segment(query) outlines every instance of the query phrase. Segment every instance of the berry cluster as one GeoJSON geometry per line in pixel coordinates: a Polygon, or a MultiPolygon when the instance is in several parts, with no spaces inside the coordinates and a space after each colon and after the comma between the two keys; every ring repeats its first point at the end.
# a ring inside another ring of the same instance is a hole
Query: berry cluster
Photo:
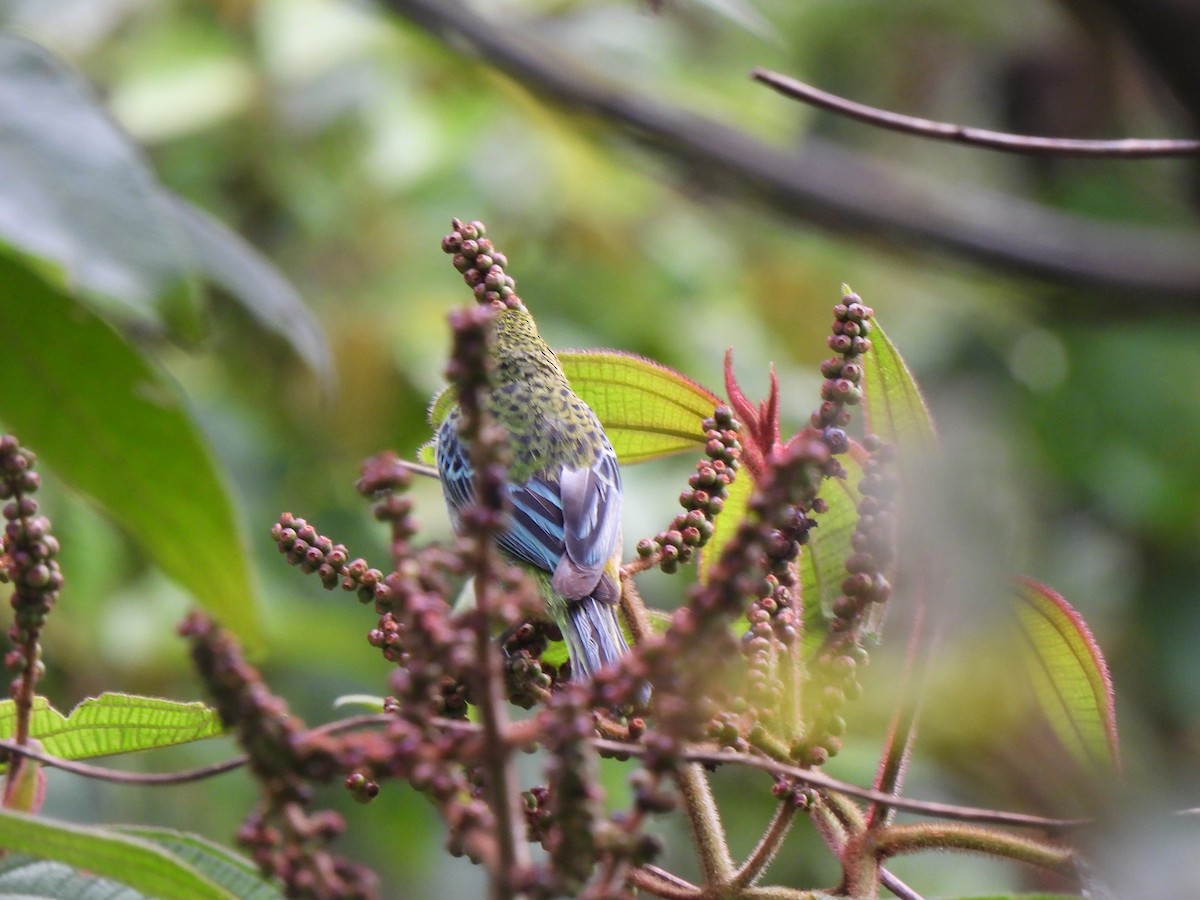
{"type": "Polygon", "coordinates": [[[383,579],[382,571],[370,567],[364,559],[358,558],[349,561],[347,548],[318,533],[316,529],[304,520],[285,512],[271,529],[271,535],[290,564],[296,566],[306,573],[315,573],[326,589],[331,590],[340,585],[344,590],[355,593],[361,602],[366,603],[375,600],[376,589],[383,579]]]}
{"type": "Polygon", "coordinates": [[[359,494],[375,502],[373,510],[376,519],[390,524],[392,532],[392,558],[397,561],[410,555],[409,541],[417,533],[418,525],[412,514],[412,501],[404,495],[411,483],[411,472],[393,451],[386,451],[366,460],[363,465],[361,475],[355,486],[359,494]]]}
{"type": "Polygon", "coordinates": [[[845,562],[847,574],[841,585],[842,593],[833,603],[826,638],[812,660],[807,708],[811,723],[806,743],[806,759],[815,766],[839,751],[845,725],[840,713],[846,702],[857,698],[862,691],[858,673],[869,661],[869,655],[862,643],[868,632],[875,630],[893,588],[886,576],[894,557],[894,522],[892,510],[898,483],[894,470],[896,447],[881,442],[878,437],[869,434],[862,444],[871,455],[864,464],[864,473],[859,485],[861,495],[855,532],[851,539],[853,552],[845,562]]]}
{"type": "Polygon", "coordinates": [[[807,515],[831,460],[828,447],[819,440],[791,442],[773,455],[772,461],[749,501],[747,515],[717,560],[707,582],[694,589],[687,605],[675,612],[666,633],[644,643],[642,654],[658,696],[656,708],[661,728],[681,740],[698,740],[726,698],[720,675],[726,670],[721,661],[736,659],[738,646],[729,626],[745,610],[746,598],[773,596],[777,585],[770,580],[779,566],[786,569],[813,522],[807,515]]]}
{"type": "Polygon", "coordinates": [[[345,829],[341,816],[331,811],[310,811],[312,792],[309,781],[328,781],[344,770],[335,739],[304,730],[304,723],[288,713],[286,703],[269,691],[256,670],[245,661],[235,641],[203,615],[194,612],[180,625],[180,633],[191,641],[192,658],[211,695],[223,723],[234,730],[249,759],[249,767],[264,788],[264,798],[239,829],[238,838],[265,875],[281,879],[289,896],[314,900],[366,900],[378,895],[377,879],[370,870],[325,849],[345,829]]]}
{"type": "Polygon", "coordinates": [[[557,668],[539,658],[551,640],[562,641],[562,636],[557,627],[550,622],[523,622],[509,631],[501,641],[505,659],[505,670],[509,700],[519,707],[526,709],[547,701],[555,684],[563,681],[557,668]]]}
{"type": "Polygon", "coordinates": [[[484,224],[476,220],[465,224],[460,219],[452,219],[453,231],[442,239],[442,250],[453,256],[453,265],[463,276],[465,282],[472,290],[478,303],[485,306],[500,305],[516,308],[522,307],[522,302],[515,292],[515,280],[505,272],[507,257],[495,249],[490,240],[485,237],[484,224]]]}
{"type": "Polygon", "coordinates": [[[811,425],[820,431],[826,439],[841,446],[840,451],[831,447],[832,452],[844,452],[848,444],[844,432],[839,431],[849,423],[851,414],[847,407],[858,405],[862,399],[861,382],[864,370],[857,359],[872,349],[868,336],[872,328],[873,310],[862,303],[860,297],[843,285],[843,295],[840,303],[834,306],[834,320],[828,345],[837,356],[825,360],[821,365],[821,372],[825,380],[821,389],[822,402],[811,417],[811,425]]]}
{"type": "Polygon", "coordinates": [[[39,513],[38,503],[32,496],[40,486],[39,475],[33,470],[35,455],[21,447],[13,435],[0,436],[0,500],[3,505],[4,530],[0,537],[0,581],[10,581],[14,586],[11,602],[15,620],[8,634],[15,647],[5,655],[6,668],[16,676],[10,686],[10,694],[18,706],[17,742],[24,743],[28,736],[28,715],[32,706],[36,683],[45,669],[40,657],[39,637],[47,616],[56,602],[63,580],[57,560],[60,545],[51,533],[49,520],[39,513]]]}
{"type": "Polygon", "coordinates": [[[638,554],[645,559],[656,559],[663,572],[670,574],[675,572],[680,564],[690,562],[696,550],[705,545],[713,534],[713,520],[723,509],[729,488],[739,468],[741,448],[738,438],[740,427],[729,407],[722,405],[715,408],[713,416],[704,420],[705,438],[705,458],[697,464],[695,472],[689,477],[688,488],[680,494],[679,502],[685,511],[676,516],[667,528],[652,539],[643,539],[637,546],[638,554]]]}
{"type": "Polygon", "coordinates": [[[893,565],[895,549],[895,524],[892,510],[899,484],[895,470],[896,450],[895,445],[885,444],[875,435],[869,435],[862,444],[871,455],[864,464],[862,478],[859,483],[860,498],[856,528],[852,540],[853,554],[844,562],[848,576],[842,582],[842,594],[832,605],[833,617],[829,624],[833,643],[839,643],[855,637],[856,629],[890,598],[892,587],[885,574],[893,565]]]}

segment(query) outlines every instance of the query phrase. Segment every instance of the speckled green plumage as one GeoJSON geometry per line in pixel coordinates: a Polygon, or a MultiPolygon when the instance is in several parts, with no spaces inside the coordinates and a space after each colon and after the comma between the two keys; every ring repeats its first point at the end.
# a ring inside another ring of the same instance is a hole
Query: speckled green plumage
{"type": "MultiPolygon", "coordinates": [[[[615,453],[596,415],[572,390],[554,352],[542,341],[531,315],[521,306],[497,310],[494,321],[495,370],[482,403],[509,435],[511,450],[506,488],[512,509],[506,528],[496,539],[501,552],[535,576],[549,615],[563,630],[576,678],[585,679],[600,667],[613,665],[629,650],[616,617],[619,589],[621,481],[615,453]]],[[[448,508],[457,523],[458,512],[474,500],[470,455],[457,433],[461,412],[456,403],[439,426],[436,441],[436,459],[448,508]]]]}
{"type": "Polygon", "coordinates": [[[523,309],[506,309],[496,317],[495,328],[496,369],[494,387],[485,401],[489,411],[509,432],[512,442],[511,479],[522,483],[535,473],[554,467],[587,468],[595,462],[607,442],[601,424],[591,409],[574,394],[553,350],[541,338],[531,315],[523,309]]]}

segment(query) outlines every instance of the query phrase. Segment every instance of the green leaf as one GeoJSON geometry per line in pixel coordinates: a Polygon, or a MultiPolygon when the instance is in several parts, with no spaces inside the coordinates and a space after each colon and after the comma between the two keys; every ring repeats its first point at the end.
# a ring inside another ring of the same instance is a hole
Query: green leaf
{"type": "Polygon", "coordinates": [[[109,309],[161,327],[157,300],[175,289],[187,275],[168,213],[160,204],[157,180],[136,148],[102,109],[86,79],[43,48],[14,34],[0,34],[0,177],[0,239],[29,254],[54,261],[64,268],[68,281],[119,303],[109,309]]]}
{"type": "Polygon", "coordinates": [[[0,897],[16,900],[60,900],[65,897],[74,900],[151,900],[144,895],[116,882],[100,878],[86,871],[79,871],[64,864],[8,852],[0,861],[0,897]]]}
{"type": "MultiPolygon", "coordinates": [[[[435,433],[453,407],[456,401],[456,393],[452,385],[447,385],[436,394],[430,402],[427,414],[428,421],[435,433]]],[[[432,438],[420,447],[417,452],[417,461],[425,465],[436,466],[436,438],[432,438]]]]}
{"type": "Polygon", "coordinates": [[[559,352],[558,356],[573,389],[597,414],[622,464],[636,463],[694,449],[704,444],[703,422],[721,402],[717,396],[674,370],[639,356],[610,350],[559,352]]]}
{"type": "Polygon", "coordinates": [[[137,541],[164,572],[184,586],[224,624],[251,642],[258,640],[257,594],[232,501],[200,434],[173,386],[100,318],[15,261],[0,254],[0,332],[5,338],[0,370],[0,418],[65,481],[93,499],[137,541]]]}
{"type": "MultiPolygon", "coordinates": [[[[123,835],[101,828],[80,826],[0,809],[0,846],[9,851],[59,862],[130,887],[144,895],[162,900],[237,900],[237,895],[225,889],[167,851],[147,841],[123,835]]],[[[79,896],[74,894],[55,894],[54,896],[79,896]]]]}
{"type": "MultiPolygon", "coordinates": [[[[220,846],[198,836],[172,830],[146,827],[116,827],[111,831],[157,846],[190,867],[227,893],[223,896],[235,897],[239,900],[282,900],[283,894],[278,888],[263,879],[250,861],[220,846]]],[[[117,880],[101,879],[89,869],[81,871],[64,864],[10,853],[0,860],[0,897],[41,898],[52,900],[69,897],[75,900],[153,900],[151,895],[133,890],[117,880]]]]}
{"type": "MultiPolygon", "coordinates": [[[[722,401],[713,393],[674,370],[642,357],[613,350],[564,351],[557,354],[573,390],[592,408],[601,422],[622,464],[638,463],[701,447],[705,444],[703,422],[722,401]]],[[[453,389],[447,386],[432,399],[427,416],[435,431],[457,401],[453,389]]],[[[433,464],[432,443],[426,443],[417,454],[422,463],[433,464]]]]}
{"type": "Polygon", "coordinates": [[[0,242],[61,266],[71,290],[81,288],[82,301],[119,320],[134,320],[143,331],[187,322],[186,329],[194,331],[203,307],[198,285],[201,278],[224,289],[265,327],[279,334],[326,383],[331,380],[329,350],[318,325],[290,283],[249,245],[219,222],[162,187],[140,151],[100,105],[92,88],[79,73],[39,45],[11,34],[0,34],[0,191],[0,242]]]}
{"type": "Polygon", "coordinates": [[[862,477],[862,467],[854,452],[838,457],[848,473],[845,479],[827,478],[822,483],[820,495],[828,505],[827,511],[816,516],[818,526],[809,532],[808,541],[801,549],[800,564],[801,593],[805,615],[805,637],[820,640],[824,635],[824,623],[834,601],[841,593],[841,585],[847,575],[845,563],[852,551],[851,539],[858,522],[857,508],[860,498],[857,486],[862,477]]]}
{"type": "MultiPolygon", "coordinates": [[[[31,736],[41,741],[45,753],[67,759],[80,759],[152,749],[220,736],[224,731],[216,711],[199,702],[183,702],[117,693],[104,693],[97,697],[85,699],[66,716],[53,708],[44,696],[35,697],[31,721],[31,736]]],[[[0,701],[0,737],[9,738],[15,733],[16,714],[14,701],[0,701]]]]}
{"type": "Polygon", "coordinates": [[[263,879],[255,865],[249,860],[221,846],[196,835],[163,828],[123,826],[115,829],[122,834],[150,842],[168,851],[177,858],[183,861],[240,900],[282,900],[284,894],[271,883],[263,879]]]}
{"type": "Polygon", "coordinates": [[[452,385],[447,385],[434,396],[430,402],[428,412],[428,419],[429,423],[435,431],[443,422],[456,402],[456,394],[452,385]]]}
{"type": "Polygon", "coordinates": [[[1116,771],[1120,769],[1119,747],[1114,705],[1114,692],[1108,669],[1098,645],[1082,617],[1059,595],[1047,587],[1028,579],[1018,579],[1013,593],[1014,611],[1024,642],[1026,660],[1040,705],[1059,738],[1082,764],[1116,771]]]}
{"type": "Polygon", "coordinates": [[[337,697],[333,702],[333,707],[338,710],[347,707],[357,707],[362,708],[372,713],[382,714],[385,710],[385,698],[381,696],[364,694],[350,694],[337,697]]]}
{"type": "Polygon", "coordinates": [[[330,352],[322,331],[294,287],[248,243],[218,220],[179,197],[163,191],[164,202],[184,238],[199,270],[210,282],[222,288],[265,328],[278,334],[326,385],[331,385],[333,380],[330,352]]]}
{"type": "Polygon", "coordinates": [[[936,432],[931,416],[915,380],[898,351],[885,334],[878,321],[874,321],[870,332],[871,350],[863,356],[864,376],[864,417],[867,430],[900,447],[917,449],[934,445],[936,441],[936,432]]]}

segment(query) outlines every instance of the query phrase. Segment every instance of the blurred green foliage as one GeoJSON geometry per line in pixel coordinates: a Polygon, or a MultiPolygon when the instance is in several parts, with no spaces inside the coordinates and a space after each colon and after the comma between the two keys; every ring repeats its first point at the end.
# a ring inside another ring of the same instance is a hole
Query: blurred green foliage
{"type": "MultiPolygon", "coordinates": [[[[330,720],[338,694],[383,692],[387,667],[364,640],[372,617],[345,595],[328,595],[278,560],[267,532],[280,510],[291,510],[380,565],[386,539],[352,489],[359,460],[389,446],[410,457],[429,436],[425,406],[442,383],[446,311],[468,299],[438,245],[452,215],[485,220],[552,346],[617,348],[655,358],[716,390],[724,351],[732,345],[746,393],[764,397],[770,361],[781,376],[784,428],[800,426],[813,406],[831,307],[846,280],[872,305],[924,387],[949,452],[931,506],[958,558],[987,560],[955,585],[1022,570],[1056,586],[1089,620],[1112,664],[1130,769],[1159,771],[1162,784],[1193,763],[1200,732],[1200,683],[1193,650],[1200,633],[1200,466],[1200,331],[1196,320],[1124,298],[1135,325],[1092,317],[1082,289],[1052,286],[855,236],[834,237],[693,186],[687,172],[639,152],[595,120],[545,103],[525,88],[376,7],[330,0],[61,0],[0,3],[0,24],[50,48],[89,77],[113,118],[141,145],[158,180],[246,237],[295,284],[332,348],[335,391],[245,307],[216,292],[209,308],[135,340],[180,388],[231,485],[263,595],[264,674],[309,722],[330,720]]],[[[1180,128],[1103,24],[1072,3],[757,2],[749,20],[742,4],[677,0],[656,16],[635,2],[511,0],[481,5],[481,14],[530,26],[601,73],[779,144],[819,135],[879,158],[942,193],[986,188],[1112,221],[1196,229],[1186,162],[1034,161],[917,141],[795,107],[744,77],[753,65],[775,68],[866,103],[966,124],[1094,137],[1163,134],[1180,128]]],[[[63,709],[104,688],[190,699],[198,694],[172,626],[189,601],[107,521],[50,476],[45,503],[62,543],[67,587],[44,641],[50,694],[63,709]]],[[[384,873],[390,896],[470,896],[479,883],[468,865],[442,857],[434,814],[412,792],[390,786],[374,805],[352,808],[335,788],[330,801],[350,810],[352,851],[384,873]]],[[[88,821],[153,821],[226,839],[253,800],[244,775],[228,776],[217,788],[111,789],[52,773],[47,812],[88,821]]],[[[690,462],[674,460],[628,471],[625,534],[629,545],[666,523],[690,462]]],[[[991,863],[916,861],[944,892],[995,889],[1024,877],[991,863]]],[[[749,849],[771,799],[751,802],[750,775],[721,773],[718,796],[740,799],[730,817],[735,852],[749,849]]],[[[888,704],[862,711],[862,739],[837,760],[833,773],[868,781],[888,704]]],[[[1005,802],[953,777],[954,763],[918,762],[912,793],[1005,802]]],[[[804,881],[834,880],[809,831],[797,829],[778,865],[804,881]]],[[[449,534],[437,486],[416,487],[427,538],[449,534]]],[[[228,745],[173,750],[146,764],[164,767],[224,757],[228,745]]],[[[646,578],[642,592],[657,606],[677,603],[682,579],[646,578]]],[[[621,766],[605,765],[605,783],[618,803],[623,795],[621,766]]]]}

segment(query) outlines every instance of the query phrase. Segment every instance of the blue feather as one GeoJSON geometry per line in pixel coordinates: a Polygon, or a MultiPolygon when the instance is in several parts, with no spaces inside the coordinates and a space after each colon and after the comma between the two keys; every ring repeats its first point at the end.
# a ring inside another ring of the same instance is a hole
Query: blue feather
{"type": "MultiPolygon", "coordinates": [[[[583,469],[562,466],[545,468],[522,483],[508,482],[506,489],[511,508],[506,530],[497,538],[497,545],[512,558],[551,575],[548,588],[565,601],[566,617],[560,623],[567,643],[574,679],[588,680],[597,669],[617,663],[629,650],[616,616],[616,603],[621,591],[606,568],[620,548],[621,480],[615,452],[605,437],[593,465],[583,469]]],[[[440,425],[436,439],[436,460],[447,504],[457,529],[459,512],[474,501],[473,469],[457,430],[460,417],[452,412],[440,425]]],[[[649,687],[645,686],[639,699],[644,706],[649,700],[649,687]]]]}

